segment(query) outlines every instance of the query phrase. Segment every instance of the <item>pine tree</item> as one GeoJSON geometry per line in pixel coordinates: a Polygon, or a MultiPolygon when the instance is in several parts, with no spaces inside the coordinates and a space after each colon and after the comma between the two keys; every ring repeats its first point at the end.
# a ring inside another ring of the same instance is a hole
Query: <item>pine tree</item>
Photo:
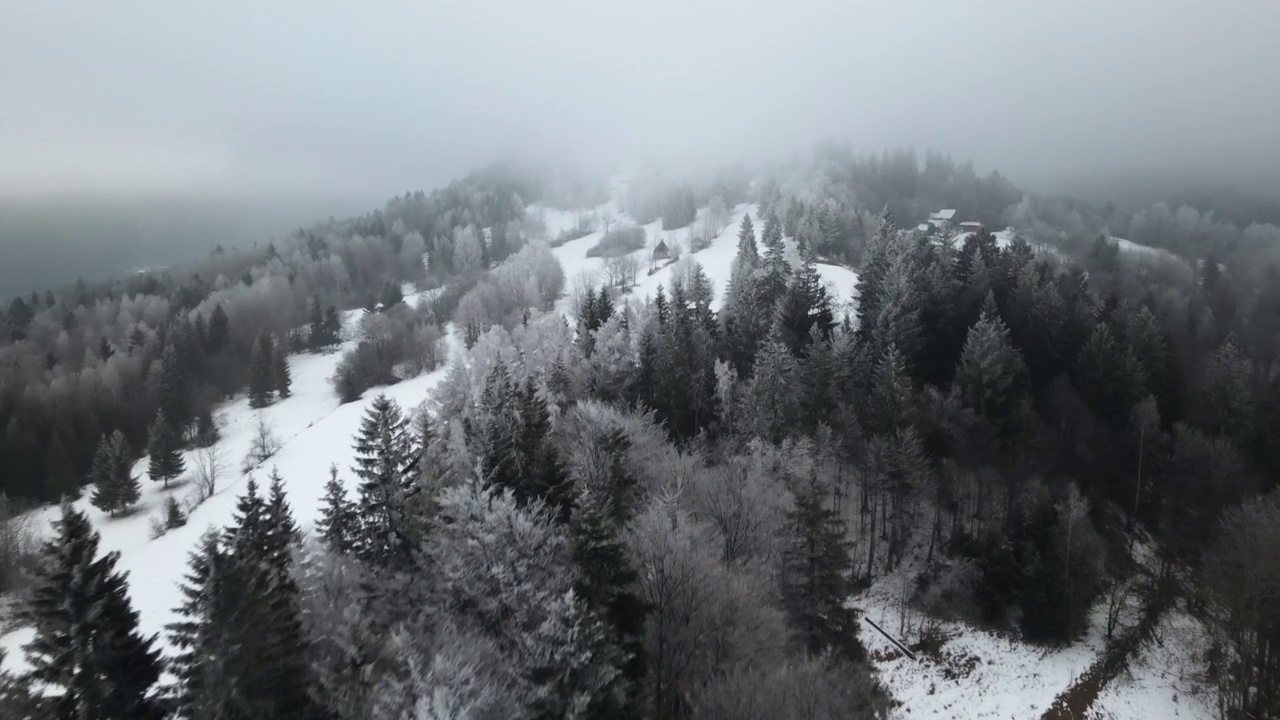
{"type": "Polygon", "coordinates": [[[39,699],[41,717],[81,720],[158,720],[166,714],[151,692],[161,672],[160,651],[153,648],[154,638],[143,638],[138,631],[138,616],[129,602],[125,575],[115,571],[119,553],[98,556],[99,537],[85,516],[66,504],[60,520],[54,522],[56,536],[45,545],[34,581],[30,602],[21,614],[35,629],[35,638],[24,647],[31,669],[26,677],[45,688],[39,699]]]}
{"type": "Polygon", "coordinates": [[[239,625],[231,595],[238,591],[227,554],[217,533],[209,532],[204,536],[198,549],[189,556],[188,571],[179,587],[183,601],[174,611],[181,619],[166,626],[170,644],[176,651],[169,664],[176,681],[170,692],[178,717],[193,718],[235,717],[233,707],[238,697],[232,676],[239,659],[233,634],[239,625]]]}
{"type": "Polygon", "coordinates": [[[823,505],[821,493],[808,489],[797,495],[794,509],[788,512],[785,533],[786,543],[782,556],[781,589],[783,604],[793,627],[807,651],[816,654],[832,651],[850,661],[861,661],[866,653],[858,639],[856,612],[844,605],[854,591],[851,579],[852,565],[843,522],[838,514],[823,505]]]}
{"type": "Polygon", "coordinates": [[[286,348],[281,344],[276,346],[272,360],[272,366],[274,381],[274,387],[278,395],[282,399],[290,397],[291,379],[291,373],[286,348]]]}
{"type": "Polygon", "coordinates": [[[1002,439],[1010,442],[1029,427],[1030,399],[1030,386],[1028,373],[1018,350],[1013,346],[1008,329],[999,317],[989,312],[983,312],[978,322],[969,330],[956,374],[956,388],[963,403],[990,422],[1002,439]]]}
{"type": "Polygon", "coordinates": [[[535,498],[540,498],[551,508],[560,522],[567,522],[572,509],[573,489],[566,469],[550,439],[551,424],[548,406],[535,387],[532,378],[527,378],[520,402],[519,432],[516,447],[524,481],[515,489],[518,502],[526,503],[535,498]]]}
{"type": "Polygon", "coordinates": [[[119,487],[114,483],[115,478],[111,470],[111,444],[104,434],[97,441],[97,447],[93,453],[93,463],[88,474],[88,481],[93,487],[93,491],[90,496],[90,501],[94,507],[114,517],[116,511],[120,510],[119,501],[119,487]]]}
{"type": "Polygon", "coordinates": [[[131,508],[137,503],[140,497],[140,489],[137,479],[132,476],[132,457],[127,441],[122,433],[117,430],[110,436],[101,436],[94,455],[89,480],[95,487],[90,499],[94,506],[114,516],[131,508]]]}
{"type": "Polygon", "coordinates": [[[277,383],[273,358],[272,341],[268,335],[262,334],[255,343],[250,357],[249,374],[249,404],[251,408],[259,409],[266,407],[271,404],[273,393],[277,383]]]}
{"type": "Polygon", "coordinates": [[[611,511],[602,494],[591,494],[578,499],[581,506],[571,527],[571,538],[574,560],[579,572],[574,594],[604,623],[605,640],[617,649],[606,655],[615,658],[617,677],[610,692],[598,693],[591,702],[586,718],[639,718],[642,705],[640,699],[645,673],[643,642],[645,621],[649,608],[637,590],[639,575],[632,564],[622,530],[609,516],[611,511]]]}
{"type": "Polygon", "coordinates": [[[166,499],[165,510],[165,529],[170,530],[184,526],[187,521],[187,517],[183,512],[176,499],[171,495],[166,499]]]}
{"type": "Polygon", "coordinates": [[[765,249],[762,265],[762,273],[758,283],[757,301],[759,304],[757,310],[767,318],[773,317],[777,303],[785,293],[791,273],[791,267],[785,256],[785,246],[783,242],[781,224],[776,214],[771,213],[766,220],[762,236],[765,249]]]}
{"type": "Polygon", "coordinates": [[[317,532],[326,546],[333,552],[347,554],[355,551],[359,529],[359,517],[355,503],[348,498],[343,484],[338,478],[338,470],[335,464],[330,469],[330,478],[325,487],[325,493],[321,510],[321,515],[316,525],[317,532]]]}
{"type": "Polygon", "coordinates": [[[155,420],[150,430],[148,443],[149,465],[148,473],[152,480],[161,482],[167,490],[169,481],[178,477],[185,471],[185,464],[181,451],[178,437],[168,422],[162,408],[157,413],[155,420]]]}
{"type": "Polygon", "coordinates": [[[308,337],[308,346],[313,349],[329,345],[326,341],[323,308],[318,297],[312,297],[308,305],[309,330],[308,337]]]}
{"type": "Polygon", "coordinates": [[[173,333],[170,333],[163,352],[160,371],[157,383],[158,391],[158,407],[170,424],[170,428],[179,434],[189,426],[190,418],[186,394],[188,381],[180,348],[173,340],[173,333]]]}
{"type": "Polygon", "coordinates": [[[796,357],[801,357],[810,339],[810,329],[816,327],[822,340],[829,339],[835,324],[834,312],[811,254],[806,252],[800,271],[793,276],[777,306],[774,317],[775,335],[796,357]]]}
{"type": "Polygon", "coordinates": [[[342,325],[336,307],[330,304],[326,309],[324,323],[324,337],[329,341],[328,344],[337,344],[340,340],[342,325]]]}
{"type": "Polygon", "coordinates": [[[173,692],[180,715],[193,718],[281,718],[307,720],[322,717],[311,699],[306,643],[303,637],[297,588],[289,572],[251,546],[250,537],[269,537],[277,530],[266,526],[261,498],[255,498],[257,528],[237,524],[220,536],[210,533],[191,557],[190,570],[182,587],[183,604],[174,611],[183,619],[168,626],[171,644],[179,650],[171,665],[178,682],[173,692]]]}
{"type": "Polygon", "coordinates": [[[408,419],[404,418],[398,404],[381,394],[367,412],[355,441],[356,464],[352,469],[359,479],[358,515],[361,522],[357,550],[365,560],[379,566],[404,567],[412,563],[412,552],[420,539],[422,519],[413,517],[409,510],[411,497],[417,488],[416,480],[421,450],[416,447],[408,419]]]}
{"type": "Polygon", "coordinates": [[[1238,447],[1245,447],[1253,435],[1254,421],[1254,401],[1249,382],[1249,372],[1247,362],[1241,357],[1236,347],[1233,336],[1228,336],[1211,359],[1205,370],[1205,421],[1213,433],[1231,440],[1238,447]]]}
{"type": "Polygon", "coordinates": [[[754,228],[749,212],[744,214],[740,227],[738,235],[737,262],[739,267],[745,266],[754,268],[758,261],[759,257],[754,228]]]}
{"type": "Polygon", "coordinates": [[[799,397],[794,384],[797,376],[795,359],[784,345],[771,339],[763,345],[757,357],[747,394],[750,399],[750,410],[754,415],[753,429],[756,435],[772,443],[781,442],[789,432],[794,429],[800,410],[798,403],[799,397]]]}
{"type": "Polygon", "coordinates": [[[226,539],[229,549],[233,550],[240,558],[261,561],[267,558],[269,544],[267,537],[267,508],[266,503],[259,493],[256,479],[250,475],[246,482],[245,493],[238,498],[233,519],[233,524],[226,532],[226,539]]]}
{"type": "Polygon", "coordinates": [[[1128,421],[1131,409],[1146,393],[1144,372],[1129,348],[1118,342],[1108,324],[1098,323],[1086,344],[1082,347],[1074,368],[1073,378],[1087,407],[1100,418],[1116,426],[1122,426],[1128,421]]]}
{"type": "Polygon", "coordinates": [[[870,389],[864,424],[872,434],[893,435],[905,425],[907,413],[913,394],[903,355],[892,344],[873,367],[869,385],[870,389]]]}
{"type": "Polygon", "coordinates": [[[217,354],[227,347],[230,337],[229,319],[222,305],[217,303],[211,313],[206,335],[206,348],[210,354],[217,354]]]}
{"type": "Polygon", "coordinates": [[[815,324],[810,330],[810,339],[800,360],[798,369],[800,418],[804,429],[808,432],[815,432],[820,426],[835,427],[837,411],[836,372],[836,359],[832,341],[822,338],[820,328],[815,324]]]}
{"type": "Polygon", "coordinates": [[[265,506],[264,519],[265,526],[266,556],[284,570],[290,563],[292,549],[301,543],[302,535],[289,507],[283,486],[283,480],[277,469],[273,467],[265,506]]]}
{"type": "Polygon", "coordinates": [[[104,335],[101,339],[95,354],[98,361],[104,363],[112,357],[116,352],[105,336],[104,335]]]}
{"type": "Polygon", "coordinates": [[[514,493],[521,484],[520,467],[516,444],[520,426],[520,402],[505,363],[500,360],[495,364],[487,378],[480,404],[480,414],[476,422],[476,432],[480,455],[480,469],[486,482],[497,487],[509,489],[514,493]]]}

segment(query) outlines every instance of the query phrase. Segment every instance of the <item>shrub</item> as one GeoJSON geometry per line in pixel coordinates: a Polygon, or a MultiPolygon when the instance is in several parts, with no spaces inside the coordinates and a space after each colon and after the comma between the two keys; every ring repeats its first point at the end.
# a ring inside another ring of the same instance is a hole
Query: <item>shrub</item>
{"type": "Polygon", "coordinates": [[[630,254],[645,247],[646,239],[646,234],[643,228],[633,226],[613,230],[604,235],[598,243],[586,252],[587,257],[603,257],[607,258],[618,257],[630,254]]]}

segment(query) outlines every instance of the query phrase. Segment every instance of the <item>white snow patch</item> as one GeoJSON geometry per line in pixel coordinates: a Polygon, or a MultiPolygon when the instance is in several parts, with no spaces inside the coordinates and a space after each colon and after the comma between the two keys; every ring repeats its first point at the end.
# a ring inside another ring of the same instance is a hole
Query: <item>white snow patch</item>
{"type": "MultiPolygon", "coordinates": [[[[865,622],[860,625],[861,638],[880,674],[880,678],[900,704],[890,713],[893,718],[955,717],[972,718],[1037,718],[1094,660],[1104,646],[1103,629],[1105,606],[1095,608],[1087,637],[1063,649],[1046,649],[1027,644],[1008,636],[952,622],[937,623],[949,638],[941,648],[941,661],[917,654],[918,660],[911,660],[865,622]]],[[[852,599],[852,605],[896,637],[900,626],[899,597],[911,571],[902,569],[877,581],[868,591],[852,599]]]]}
{"type": "Polygon", "coordinates": [[[1207,720],[1216,717],[1214,700],[1199,683],[1200,661],[1208,647],[1208,639],[1202,624],[1183,609],[1173,609],[1165,614],[1155,634],[1155,639],[1131,657],[1128,670],[1105,686],[1092,706],[1089,717],[1095,720],[1138,720],[1148,718],[1189,718],[1207,720]]]}

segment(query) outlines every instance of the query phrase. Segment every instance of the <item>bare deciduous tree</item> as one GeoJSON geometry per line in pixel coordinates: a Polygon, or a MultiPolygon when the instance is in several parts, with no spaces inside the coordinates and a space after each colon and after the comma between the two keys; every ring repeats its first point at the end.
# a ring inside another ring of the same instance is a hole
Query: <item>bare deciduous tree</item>
{"type": "Polygon", "coordinates": [[[225,455],[216,444],[202,449],[196,453],[195,460],[194,474],[196,491],[196,500],[197,504],[209,498],[217,492],[218,483],[226,469],[225,455]]]}
{"type": "Polygon", "coordinates": [[[628,288],[634,285],[639,272],[641,263],[639,257],[633,254],[616,257],[609,257],[604,259],[602,266],[607,282],[610,286],[621,288],[628,288]]]}
{"type": "Polygon", "coordinates": [[[258,411],[253,439],[249,452],[242,465],[242,470],[246,472],[260,466],[264,462],[275,454],[280,449],[280,443],[272,428],[261,411],[258,411]]]}

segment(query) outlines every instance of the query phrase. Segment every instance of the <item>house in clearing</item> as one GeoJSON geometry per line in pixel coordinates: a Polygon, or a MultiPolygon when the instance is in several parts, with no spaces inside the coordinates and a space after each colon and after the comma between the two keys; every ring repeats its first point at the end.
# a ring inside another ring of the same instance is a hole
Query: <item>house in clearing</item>
{"type": "Polygon", "coordinates": [[[660,240],[653,250],[651,259],[651,263],[655,263],[662,261],[670,260],[670,250],[665,240],[660,240]]]}
{"type": "Polygon", "coordinates": [[[967,221],[959,224],[959,230],[963,233],[979,233],[983,230],[983,226],[980,222],[974,221],[967,221]]]}

